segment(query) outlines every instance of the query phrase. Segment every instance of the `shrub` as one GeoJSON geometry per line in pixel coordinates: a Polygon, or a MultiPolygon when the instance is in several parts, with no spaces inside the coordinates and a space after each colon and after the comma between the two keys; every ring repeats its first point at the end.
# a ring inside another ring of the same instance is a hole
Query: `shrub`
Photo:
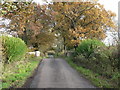
{"type": "Polygon", "coordinates": [[[4,48],[4,51],[6,59],[3,61],[6,63],[13,62],[11,61],[16,61],[17,59],[17,61],[22,59],[26,53],[27,49],[27,47],[25,43],[23,42],[25,41],[23,41],[19,38],[4,36],[0,37],[1,39],[2,37],[2,44],[4,48]]]}
{"type": "Polygon", "coordinates": [[[79,66],[81,66],[85,68],[89,69],[94,72],[100,75],[104,78],[110,82],[112,82],[113,86],[117,86],[119,81],[120,74],[118,69],[119,67],[118,50],[117,46],[105,46],[101,41],[94,39],[95,40],[90,39],[82,41],[80,45],[78,47],[76,51],[77,53],[78,54],[72,57],[73,58],[73,62],[79,66]]]}
{"type": "Polygon", "coordinates": [[[104,46],[106,45],[102,42],[96,39],[91,40],[93,39],[88,39],[83,41],[82,41],[76,50],[77,53],[79,54],[83,54],[84,56],[88,58],[92,53],[94,53],[95,50],[100,47],[104,46]]]}

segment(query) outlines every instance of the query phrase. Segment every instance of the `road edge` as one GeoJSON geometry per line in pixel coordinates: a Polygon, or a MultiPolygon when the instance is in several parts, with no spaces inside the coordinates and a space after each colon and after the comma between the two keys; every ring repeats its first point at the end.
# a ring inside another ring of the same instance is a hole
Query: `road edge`
{"type": "Polygon", "coordinates": [[[20,87],[22,88],[29,88],[32,82],[32,81],[37,73],[39,67],[43,59],[40,59],[40,61],[37,66],[33,71],[30,76],[26,79],[25,83],[20,87]]]}

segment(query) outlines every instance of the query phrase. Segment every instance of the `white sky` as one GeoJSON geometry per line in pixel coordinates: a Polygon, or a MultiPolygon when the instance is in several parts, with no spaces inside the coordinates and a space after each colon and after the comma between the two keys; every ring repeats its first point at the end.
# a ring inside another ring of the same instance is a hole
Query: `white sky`
{"type": "MultiPolygon", "coordinates": [[[[99,0],[99,3],[103,4],[106,10],[110,10],[115,13],[116,13],[116,18],[114,19],[118,20],[118,3],[120,0],[99,0]]],[[[115,43],[113,37],[116,37],[117,39],[118,35],[116,32],[116,35],[113,35],[109,32],[107,32],[106,36],[107,34],[107,36],[104,41],[105,44],[107,45],[111,44],[110,45],[115,43]]]]}
{"type": "Polygon", "coordinates": [[[116,13],[117,17],[116,17],[118,20],[118,3],[120,0],[99,0],[99,3],[103,4],[106,10],[110,10],[115,13],[116,13]]]}

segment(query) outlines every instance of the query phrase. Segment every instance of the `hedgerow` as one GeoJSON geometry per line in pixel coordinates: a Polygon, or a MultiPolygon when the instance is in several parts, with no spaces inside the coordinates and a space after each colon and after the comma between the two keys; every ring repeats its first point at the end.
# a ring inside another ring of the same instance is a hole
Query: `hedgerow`
{"type": "Polygon", "coordinates": [[[119,87],[117,86],[119,83],[119,79],[117,78],[120,78],[120,74],[118,68],[119,66],[118,62],[119,64],[118,54],[118,50],[117,46],[107,46],[100,41],[96,39],[90,39],[82,41],[76,50],[75,55],[71,55],[73,56],[71,57],[73,62],[79,66],[83,67],[84,68],[88,69],[94,72],[95,73],[99,74],[101,76],[106,80],[108,80],[109,84],[110,84],[114,87],[119,87]]]}
{"type": "Polygon", "coordinates": [[[104,43],[96,39],[91,40],[93,39],[88,39],[83,41],[82,41],[78,47],[76,51],[78,52],[76,53],[79,53],[80,55],[80,53],[87,57],[88,57],[93,53],[96,51],[94,50],[102,46],[105,46],[104,43]]]}
{"type": "Polygon", "coordinates": [[[4,49],[3,50],[4,55],[3,53],[4,57],[5,55],[5,59],[2,61],[5,63],[9,63],[14,61],[18,61],[22,59],[23,59],[24,55],[26,54],[27,48],[26,43],[25,45],[24,41],[19,38],[13,37],[4,36],[0,37],[1,39],[2,37],[2,45],[4,49]]]}

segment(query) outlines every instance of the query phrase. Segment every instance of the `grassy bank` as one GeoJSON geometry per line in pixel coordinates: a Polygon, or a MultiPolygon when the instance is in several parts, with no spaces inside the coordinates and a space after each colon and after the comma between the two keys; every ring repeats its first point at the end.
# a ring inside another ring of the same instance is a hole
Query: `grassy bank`
{"type": "Polygon", "coordinates": [[[41,60],[41,57],[35,57],[33,58],[29,58],[28,60],[20,61],[5,65],[3,72],[2,77],[0,77],[2,80],[2,88],[8,88],[12,87],[16,88],[17,86],[17,88],[22,86],[25,82],[27,78],[31,75],[34,70],[38,65],[41,60]]]}
{"type": "Polygon", "coordinates": [[[85,78],[86,78],[92,82],[96,87],[105,88],[111,88],[112,86],[109,81],[108,81],[104,78],[99,75],[100,74],[95,73],[90,70],[77,65],[71,60],[72,59],[67,57],[65,58],[68,63],[79,72],[85,76],[85,78]]]}

